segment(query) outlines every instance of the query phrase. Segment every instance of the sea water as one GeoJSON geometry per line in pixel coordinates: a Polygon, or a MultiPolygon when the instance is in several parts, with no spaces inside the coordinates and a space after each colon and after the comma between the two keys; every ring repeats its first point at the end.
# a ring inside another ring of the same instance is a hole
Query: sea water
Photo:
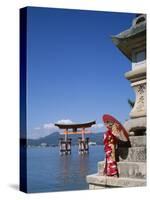
{"type": "Polygon", "coordinates": [[[59,147],[32,147],[28,148],[27,153],[27,186],[28,192],[47,192],[62,191],[77,190],[81,190],[88,189],[88,185],[86,181],[86,176],[90,174],[97,173],[97,162],[104,159],[104,155],[103,146],[99,145],[94,146],[90,146],[89,154],[83,155],[78,155],[78,146],[72,146],[72,150],[71,155],[62,155],[64,156],[59,155],[59,147]]]}

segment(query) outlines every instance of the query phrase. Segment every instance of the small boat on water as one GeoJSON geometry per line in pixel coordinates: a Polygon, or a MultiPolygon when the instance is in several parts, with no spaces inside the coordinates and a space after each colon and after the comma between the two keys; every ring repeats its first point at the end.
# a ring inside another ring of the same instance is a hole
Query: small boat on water
{"type": "Polygon", "coordinates": [[[96,145],[96,142],[89,142],[89,145],[92,146],[96,145]]]}

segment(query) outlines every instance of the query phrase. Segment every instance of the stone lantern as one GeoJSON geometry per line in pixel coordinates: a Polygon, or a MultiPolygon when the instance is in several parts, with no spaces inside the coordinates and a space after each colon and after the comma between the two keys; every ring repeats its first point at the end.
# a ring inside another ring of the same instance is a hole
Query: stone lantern
{"type": "Polygon", "coordinates": [[[98,174],[87,175],[86,179],[89,185],[89,189],[99,189],[108,187],[121,187],[146,186],[146,15],[142,15],[140,14],[133,20],[132,25],[129,29],[117,35],[112,37],[112,41],[127,58],[131,61],[132,65],[132,69],[128,72],[125,73],[125,78],[129,80],[133,89],[135,93],[135,102],[133,108],[129,114],[130,119],[126,121],[124,125],[129,133],[130,145],[126,146],[120,145],[117,150],[118,154],[118,162],[117,162],[119,173],[119,177],[114,177],[104,176],[103,173],[104,165],[105,161],[98,162],[98,174]]]}
{"type": "Polygon", "coordinates": [[[125,56],[131,61],[132,65],[132,69],[128,72],[125,73],[125,77],[131,82],[131,87],[134,89],[135,93],[135,101],[134,106],[129,115],[131,119],[127,121],[124,125],[129,132],[130,135],[140,135],[145,134],[146,128],[146,15],[138,15],[138,17],[137,17],[133,20],[131,28],[117,35],[112,37],[112,40],[114,43],[125,56]]]}

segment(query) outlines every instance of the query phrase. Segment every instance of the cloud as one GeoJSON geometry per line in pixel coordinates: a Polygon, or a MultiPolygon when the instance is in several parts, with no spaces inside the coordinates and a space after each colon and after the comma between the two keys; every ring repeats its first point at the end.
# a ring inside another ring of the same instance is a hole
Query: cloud
{"type": "Polygon", "coordinates": [[[93,133],[94,132],[96,133],[102,131],[103,131],[104,125],[100,123],[92,125],[91,129],[93,133]]]}
{"type": "Polygon", "coordinates": [[[104,127],[104,125],[100,123],[98,124],[91,125],[93,126],[91,127],[95,129],[99,129],[103,127],[104,127]]]}
{"type": "MultiPolygon", "coordinates": [[[[63,132],[63,130],[61,130],[57,127],[53,124],[55,123],[48,122],[50,123],[46,123],[38,127],[36,127],[30,132],[28,136],[29,138],[33,138],[36,139],[34,138],[44,137],[55,132],[59,132],[61,135],[63,132]]],[[[72,120],[68,119],[61,119],[63,120],[58,120],[57,123],[64,124],[73,124],[72,120]]]]}
{"type": "Polygon", "coordinates": [[[53,129],[58,128],[52,123],[47,123],[43,125],[43,128],[46,129],[53,129]]]}
{"type": "Polygon", "coordinates": [[[59,132],[59,128],[54,125],[54,123],[47,123],[43,124],[43,128],[42,126],[43,131],[47,133],[48,134],[50,134],[54,132],[59,132]]]}
{"type": "Polygon", "coordinates": [[[57,121],[57,123],[64,124],[73,124],[74,122],[72,120],[68,119],[64,119],[57,121]]]}

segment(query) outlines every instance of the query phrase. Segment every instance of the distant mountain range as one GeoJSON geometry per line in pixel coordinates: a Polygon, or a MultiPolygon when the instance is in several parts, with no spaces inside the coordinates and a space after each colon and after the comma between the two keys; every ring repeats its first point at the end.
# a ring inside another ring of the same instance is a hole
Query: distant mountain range
{"type": "MultiPolygon", "coordinates": [[[[47,135],[47,136],[36,139],[29,139],[27,140],[27,144],[31,146],[40,146],[43,142],[43,144],[47,144],[49,146],[57,146],[59,142],[59,138],[63,138],[64,136],[65,135],[61,135],[57,132],[54,132],[54,133],[47,135]]],[[[89,140],[90,142],[94,142],[99,145],[101,144],[102,146],[103,142],[103,133],[93,133],[89,134],[86,134],[85,136],[90,138],[89,140]]],[[[69,138],[72,138],[72,145],[78,144],[78,138],[82,136],[77,134],[78,135],[72,134],[74,135],[69,135],[69,138]]]]}

